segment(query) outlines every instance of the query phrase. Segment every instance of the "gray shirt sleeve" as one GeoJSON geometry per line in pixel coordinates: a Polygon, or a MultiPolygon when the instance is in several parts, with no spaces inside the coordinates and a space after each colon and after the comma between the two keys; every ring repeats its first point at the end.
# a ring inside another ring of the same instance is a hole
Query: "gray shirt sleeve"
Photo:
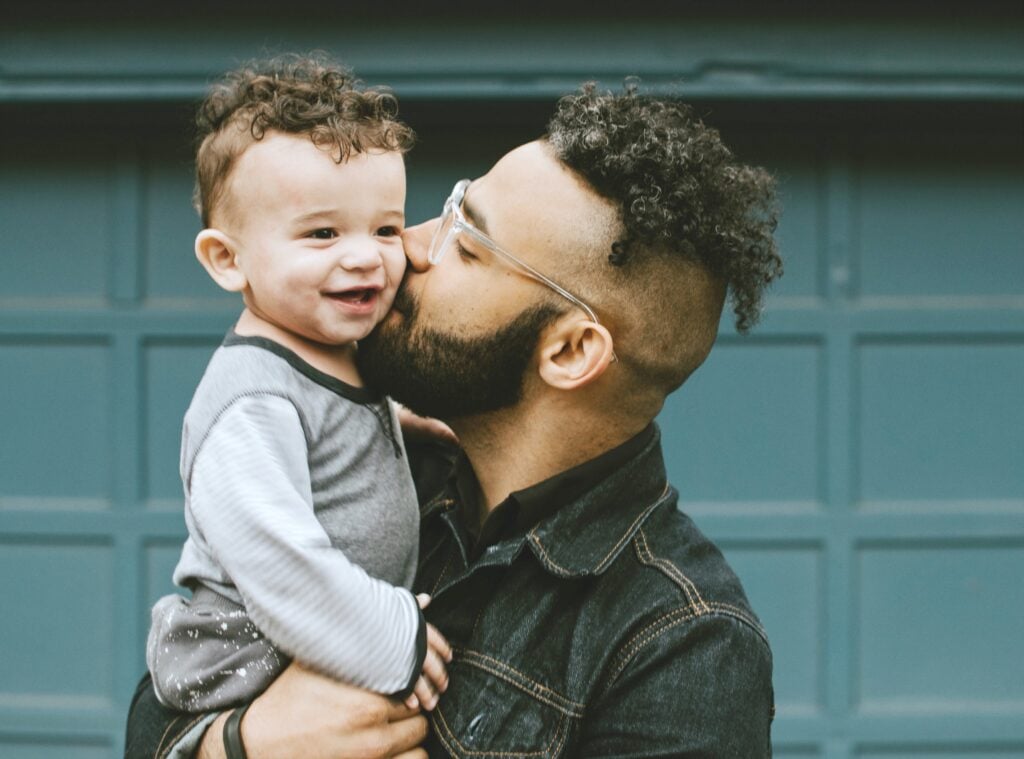
{"type": "Polygon", "coordinates": [[[191,473],[190,507],[192,522],[212,556],[237,589],[252,620],[277,647],[290,656],[334,678],[382,693],[394,693],[406,689],[419,662],[417,639],[421,615],[412,593],[372,577],[335,547],[314,514],[305,438],[297,411],[288,400],[271,394],[239,398],[221,414],[198,450],[191,473]]]}

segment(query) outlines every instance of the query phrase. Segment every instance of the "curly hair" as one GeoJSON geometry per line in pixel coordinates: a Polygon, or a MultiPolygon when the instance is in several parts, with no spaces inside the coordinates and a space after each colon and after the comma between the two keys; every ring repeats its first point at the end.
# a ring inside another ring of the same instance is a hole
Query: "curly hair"
{"type": "Polygon", "coordinates": [[[577,94],[562,97],[548,126],[547,138],[559,160],[578,174],[599,194],[619,207],[624,233],[612,246],[608,259],[614,266],[627,267],[631,258],[646,251],[668,251],[697,262],[726,283],[731,296],[738,332],[745,333],[758,321],[765,287],[783,272],[773,235],[777,221],[773,179],[765,170],[739,163],[714,129],[706,126],[683,103],[639,94],[637,81],[627,81],[622,94],[599,92],[594,82],[585,84],[577,94]]]}
{"type": "Polygon", "coordinates": [[[314,144],[331,153],[339,164],[354,154],[375,149],[405,153],[412,147],[415,138],[412,129],[397,119],[398,101],[389,91],[363,87],[350,71],[320,52],[303,55],[293,54],[252,62],[227,74],[213,86],[199,107],[196,117],[196,184],[193,201],[205,227],[209,226],[212,209],[221,201],[226,181],[238,158],[249,145],[264,138],[268,131],[309,136],[314,144]]]}

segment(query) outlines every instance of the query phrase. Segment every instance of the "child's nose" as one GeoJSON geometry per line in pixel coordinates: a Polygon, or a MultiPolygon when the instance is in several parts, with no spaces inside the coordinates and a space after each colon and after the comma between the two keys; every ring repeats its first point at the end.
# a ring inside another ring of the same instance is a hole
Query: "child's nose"
{"type": "Polygon", "coordinates": [[[382,266],[382,256],[375,241],[367,237],[367,239],[351,239],[343,245],[340,252],[339,263],[343,269],[356,271],[374,269],[382,266]]]}

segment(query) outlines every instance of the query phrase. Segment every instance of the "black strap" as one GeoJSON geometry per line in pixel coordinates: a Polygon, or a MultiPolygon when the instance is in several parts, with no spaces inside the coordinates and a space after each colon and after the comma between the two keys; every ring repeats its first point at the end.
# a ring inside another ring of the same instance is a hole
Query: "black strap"
{"type": "Polygon", "coordinates": [[[223,740],[226,759],[248,759],[241,736],[241,721],[249,707],[250,703],[231,712],[224,725],[223,732],[223,740]]]}

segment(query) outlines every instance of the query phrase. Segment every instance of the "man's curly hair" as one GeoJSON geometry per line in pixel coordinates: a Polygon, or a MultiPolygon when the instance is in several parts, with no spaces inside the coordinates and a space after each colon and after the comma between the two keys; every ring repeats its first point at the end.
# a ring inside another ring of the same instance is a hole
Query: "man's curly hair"
{"type": "Polygon", "coordinates": [[[397,118],[397,99],[388,91],[363,87],[351,72],[321,52],[304,55],[293,54],[252,62],[229,73],[212,87],[197,112],[195,205],[205,227],[209,226],[212,209],[221,201],[226,181],[237,160],[246,148],[272,131],[308,136],[314,144],[329,152],[339,164],[354,154],[376,149],[405,153],[413,146],[414,132],[397,118]]]}
{"type": "Polygon", "coordinates": [[[560,160],[620,209],[623,234],[612,246],[608,259],[615,266],[628,267],[630,258],[648,251],[669,251],[702,264],[729,287],[738,331],[745,333],[758,321],[765,287],[783,272],[773,235],[777,221],[773,179],[765,170],[739,163],[715,131],[694,116],[691,108],[674,100],[640,95],[636,81],[629,81],[622,95],[599,91],[594,83],[585,84],[577,94],[562,97],[548,126],[547,140],[560,160]]]}

